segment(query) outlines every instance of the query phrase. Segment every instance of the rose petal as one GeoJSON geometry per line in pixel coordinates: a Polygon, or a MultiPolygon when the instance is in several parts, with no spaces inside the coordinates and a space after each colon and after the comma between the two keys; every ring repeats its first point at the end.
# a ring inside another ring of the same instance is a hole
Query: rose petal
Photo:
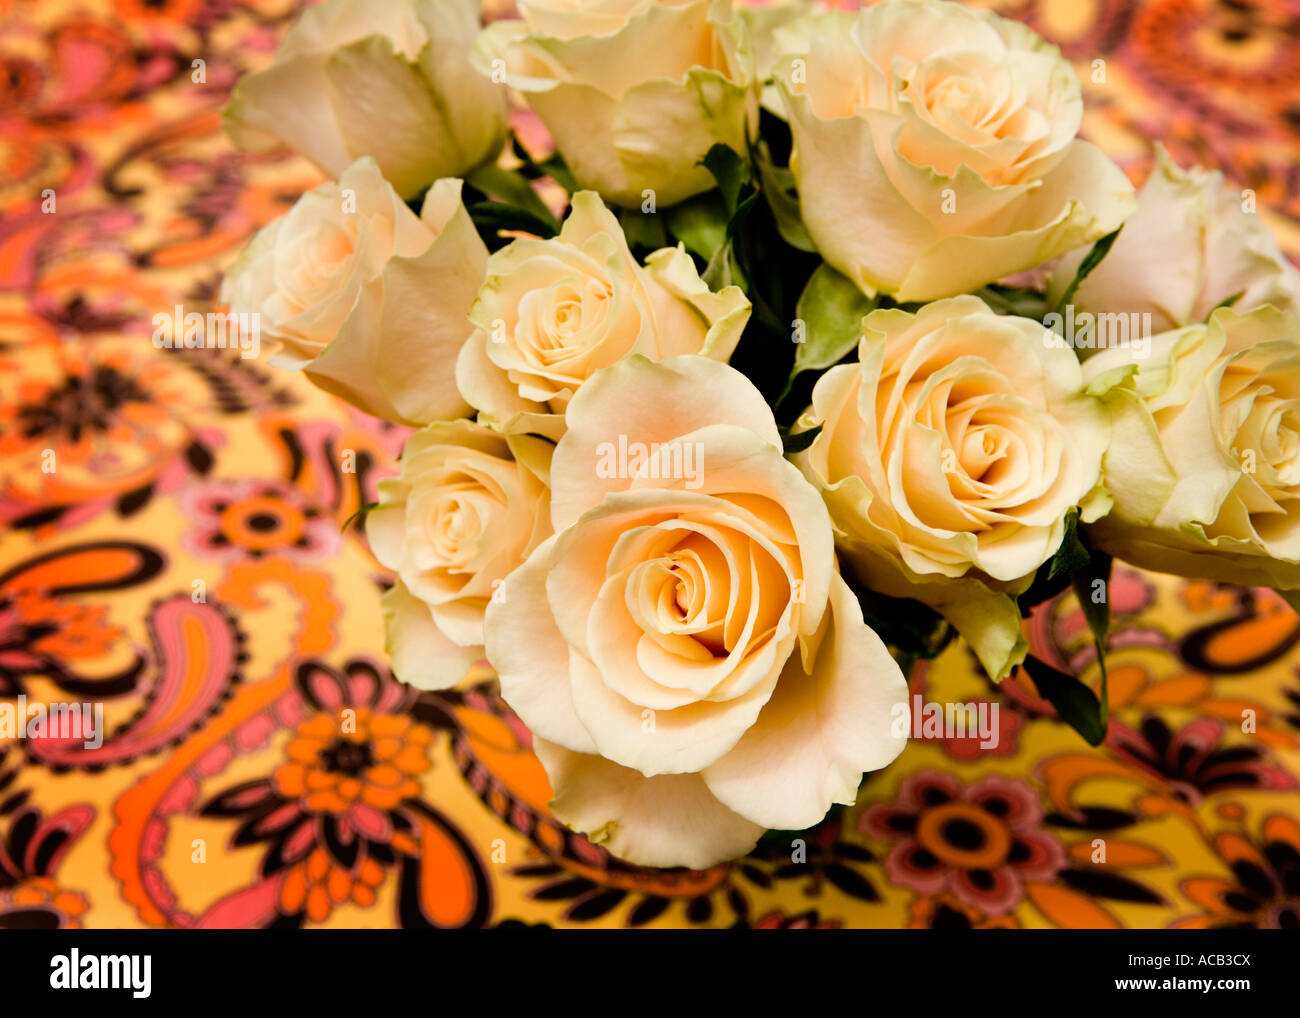
{"type": "Polygon", "coordinates": [[[837,573],[831,587],[829,630],[821,646],[811,675],[804,672],[797,658],[792,658],[757,721],[728,753],[702,771],[709,788],[724,805],[770,829],[803,829],[820,821],[833,803],[853,804],[864,772],[881,768],[897,757],[906,743],[906,733],[897,734],[893,722],[896,704],[906,704],[907,685],[898,666],[878,636],[864,622],[856,597],[837,573]]]}
{"type": "Polygon", "coordinates": [[[435,624],[428,606],[413,596],[399,581],[380,599],[385,622],[385,649],[391,660],[394,674],[402,681],[421,689],[445,689],[453,687],[484,654],[482,646],[458,646],[442,633],[435,624]]]}
{"type": "Polygon", "coordinates": [[[575,751],[593,753],[597,747],[574,710],[570,679],[570,649],[562,638],[547,607],[546,578],[552,564],[556,537],[544,541],[507,579],[500,597],[489,602],[484,624],[487,655],[499,678],[502,696],[534,733],[575,751]]]}
{"type": "Polygon", "coordinates": [[[753,848],[764,828],[727,809],[712,795],[698,774],[686,774],[649,777],[596,756],[572,752],[542,739],[534,739],[534,750],[548,773],[555,795],[550,807],[556,818],[621,858],[641,866],[704,868],[745,854],[753,848]]]}

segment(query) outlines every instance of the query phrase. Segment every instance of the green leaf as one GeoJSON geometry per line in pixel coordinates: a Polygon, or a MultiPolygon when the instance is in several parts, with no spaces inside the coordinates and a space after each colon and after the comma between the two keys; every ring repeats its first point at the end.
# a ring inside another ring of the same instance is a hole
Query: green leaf
{"type": "Polygon", "coordinates": [[[1074,590],[1089,626],[1097,640],[1104,641],[1109,631],[1110,619],[1110,583],[1113,561],[1109,554],[1093,549],[1086,564],[1072,571],[1071,579],[1074,590]],[[1101,588],[1104,594],[1100,602],[1094,600],[1094,591],[1099,581],[1105,585],[1101,588]]]}
{"type": "Polygon", "coordinates": [[[1241,290],[1230,296],[1225,298],[1213,307],[1206,316],[1205,321],[1208,322],[1210,318],[1216,311],[1225,308],[1229,308],[1239,300],[1244,294],[1246,290],[1241,290]]]}
{"type": "Polygon", "coordinates": [[[895,653],[905,677],[910,678],[911,667],[917,660],[928,660],[937,657],[955,638],[956,630],[941,614],[922,602],[911,599],[891,597],[865,587],[852,574],[845,574],[843,578],[858,599],[866,623],[895,653]]]}
{"type": "Polygon", "coordinates": [[[1109,251],[1123,227],[1121,227],[1098,240],[1093,246],[1080,264],[1073,279],[1062,295],[1054,310],[1059,314],[1063,314],[1065,308],[1072,300],[1080,284],[1100,263],[1109,251]]]}
{"type": "Polygon", "coordinates": [[[823,425],[819,424],[812,428],[801,432],[791,434],[790,429],[782,428],[778,429],[781,435],[784,451],[787,455],[803,451],[811,446],[822,430],[823,425]]]}
{"type": "Polygon", "coordinates": [[[719,185],[728,213],[734,216],[739,206],[742,192],[752,184],[751,168],[748,161],[724,143],[715,143],[709,150],[701,162],[711,173],[719,185]]]}
{"type": "Polygon", "coordinates": [[[503,246],[503,239],[499,237],[499,231],[506,230],[530,233],[543,238],[553,237],[557,233],[551,224],[538,218],[527,210],[497,202],[486,201],[469,204],[466,210],[491,250],[503,246]]]}
{"type": "Polygon", "coordinates": [[[369,511],[377,507],[380,503],[376,502],[366,503],[361,506],[344,520],[340,527],[340,532],[346,532],[355,520],[357,520],[369,511]]]}
{"type": "Polygon", "coordinates": [[[1102,680],[1100,700],[1101,716],[1103,723],[1108,719],[1109,710],[1108,695],[1108,672],[1106,660],[1106,643],[1111,619],[1110,598],[1110,585],[1113,562],[1112,556],[1093,548],[1086,564],[1072,572],[1071,577],[1074,592],[1091,630],[1102,680]],[[1102,599],[1098,602],[1093,595],[1098,582],[1102,583],[1102,599]]]}
{"type": "Polygon", "coordinates": [[[1082,540],[1078,528],[1078,508],[1071,508],[1066,516],[1064,536],[1053,557],[1038,569],[1030,585],[1017,599],[1022,615],[1027,617],[1037,605],[1058,595],[1071,585],[1074,571],[1086,565],[1091,553],[1082,540]]]}
{"type": "Polygon", "coordinates": [[[1059,715],[1091,745],[1098,746],[1105,740],[1108,724],[1102,704],[1089,688],[1076,678],[1054,668],[1036,657],[1028,656],[1022,666],[1035,685],[1040,695],[1051,703],[1059,715]]]}
{"type": "Polygon", "coordinates": [[[759,175],[760,189],[772,213],[778,229],[785,242],[796,249],[815,254],[816,248],[803,223],[793,173],[787,168],[777,167],[772,161],[767,143],[760,142],[755,152],[755,162],[759,175]]]}
{"type": "Polygon", "coordinates": [[[701,276],[704,282],[715,292],[734,284],[748,295],[749,287],[748,278],[737,256],[733,242],[728,238],[716,251],[701,276]]]}
{"type": "Polygon", "coordinates": [[[483,193],[508,206],[524,210],[549,227],[548,237],[559,232],[560,224],[523,174],[490,164],[473,171],[466,177],[466,181],[483,193]]]}
{"type": "Polygon", "coordinates": [[[827,368],[836,363],[857,347],[860,338],[862,317],[876,307],[875,299],[867,297],[846,277],[824,262],[815,270],[805,286],[796,306],[796,321],[802,324],[802,342],[797,343],[794,364],[784,391],[789,391],[796,376],[805,371],[827,368]]]}
{"type": "Polygon", "coordinates": [[[670,208],[666,211],[668,229],[672,235],[686,246],[687,250],[703,259],[707,265],[726,241],[729,216],[723,200],[717,193],[709,193],[696,196],[670,208]]]}
{"type": "Polygon", "coordinates": [[[517,136],[511,133],[511,146],[514,153],[523,165],[519,172],[531,179],[537,179],[541,177],[549,177],[571,194],[581,189],[561,155],[556,152],[540,160],[536,159],[526,150],[517,136]]]}
{"type": "Polygon", "coordinates": [[[1047,298],[1043,292],[1029,287],[1017,287],[992,284],[975,292],[975,296],[980,297],[996,314],[1011,315],[1039,320],[1044,317],[1047,311],[1047,298]]]}
{"type": "Polygon", "coordinates": [[[536,164],[548,176],[552,179],[571,195],[583,188],[572,174],[563,158],[557,152],[536,164]]]}
{"type": "Polygon", "coordinates": [[[1067,511],[1065,519],[1065,532],[1061,543],[1049,564],[1048,577],[1052,579],[1070,574],[1088,563],[1090,556],[1089,548],[1082,542],[1078,528],[1079,511],[1076,506],[1067,511]]]}
{"type": "Polygon", "coordinates": [[[743,198],[732,214],[727,224],[727,235],[729,239],[735,238],[757,203],[759,199],[759,194],[755,192],[743,198]]]}
{"type": "Polygon", "coordinates": [[[796,318],[805,324],[806,335],[796,352],[795,371],[809,370],[828,367],[836,363],[857,346],[861,336],[862,318],[876,307],[876,301],[862,293],[855,284],[828,264],[823,263],[811,275],[796,304],[796,318]]]}
{"type": "Polygon", "coordinates": [[[668,241],[664,216],[656,213],[643,213],[637,210],[619,209],[617,214],[621,226],[630,246],[648,251],[655,251],[667,245],[668,241]]]}

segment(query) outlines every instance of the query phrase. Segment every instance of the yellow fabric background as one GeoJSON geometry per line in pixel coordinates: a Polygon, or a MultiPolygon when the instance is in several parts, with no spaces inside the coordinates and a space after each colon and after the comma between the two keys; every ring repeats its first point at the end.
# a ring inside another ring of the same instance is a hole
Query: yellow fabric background
{"type": "MultiPolygon", "coordinates": [[[[546,780],[484,674],[458,694],[414,696],[383,674],[378,568],[356,528],[339,529],[391,468],[403,438],[289,375],[215,351],[154,350],[150,322],[157,311],[211,307],[222,269],[256,228],[281,213],[320,176],[290,154],[239,155],[220,134],[217,112],[237,74],[263,64],[295,11],[292,3],[0,3],[0,419],[0,701],[103,701],[109,734],[100,750],[0,739],[0,926],[393,925],[635,925],[1054,926],[1283,925],[1300,920],[1299,620],[1275,595],[1120,571],[1111,654],[1112,738],[1094,751],[1016,682],[994,692],[961,647],[950,648],[913,687],[931,701],[997,700],[1007,729],[994,752],[920,739],[866,785],[860,802],[804,836],[772,836],[753,857],[703,873],[638,871],[561,830],[545,814],[546,780]],[[339,843],[340,802],[369,805],[365,835],[339,843]],[[364,763],[357,788],[323,775],[323,751],[364,763]]],[[[1213,165],[1252,191],[1289,253],[1300,253],[1300,39],[1291,7],[1165,0],[1023,3],[999,5],[1063,47],[1085,80],[1086,131],[1140,180],[1158,137],[1179,162],[1213,165]]],[[[1097,681],[1077,607],[1068,596],[1042,610],[1029,627],[1036,652],[1097,681]]]]}

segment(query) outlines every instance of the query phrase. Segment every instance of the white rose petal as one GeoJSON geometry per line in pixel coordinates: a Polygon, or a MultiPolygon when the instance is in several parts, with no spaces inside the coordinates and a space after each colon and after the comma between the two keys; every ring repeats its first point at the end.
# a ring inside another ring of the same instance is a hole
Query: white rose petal
{"type": "Polygon", "coordinates": [[[505,598],[487,606],[486,647],[506,700],[538,737],[536,747],[555,789],[554,815],[626,859],[645,865],[707,866],[749,849],[765,824],[812,825],[836,802],[851,802],[865,770],[886,765],[904,742],[890,731],[896,706],[906,698],[906,683],[836,571],[830,520],[817,492],[784,457],[772,413],[744,375],[698,354],[653,361],[634,355],[596,373],[567,404],[568,429],[551,461],[558,531],[507,580],[505,598]],[[698,448],[703,470],[675,473],[663,468],[686,459],[643,457],[613,477],[596,469],[603,447],[621,435],[625,441],[673,453],[698,448]]]}
{"type": "Polygon", "coordinates": [[[1037,321],[994,314],[978,297],[966,296],[931,303],[914,313],[897,309],[873,311],[863,319],[858,363],[832,367],[817,381],[803,427],[824,426],[810,447],[793,457],[826,498],[842,553],[866,585],[890,595],[923,601],[942,613],[962,632],[994,679],[1003,678],[1026,653],[1013,596],[1027,586],[1037,568],[1053,556],[1064,535],[1066,513],[1094,495],[1109,434],[1109,418],[1100,400],[1087,393],[1076,355],[1037,321]]]}
{"type": "Polygon", "coordinates": [[[522,21],[496,21],[479,36],[471,58],[485,75],[503,67],[508,84],[521,92],[548,128],[576,180],[614,204],[640,209],[649,191],[658,206],[668,206],[715,186],[712,175],[699,163],[714,144],[725,144],[743,155],[757,122],[757,101],[752,85],[752,60],[743,22],[732,13],[729,0],[678,0],[654,3],[643,0],[583,5],[521,3],[522,21]]]}
{"type": "MultiPolygon", "coordinates": [[[[1282,254],[1273,235],[1259,215],[1245,210],[1243,190],[1229,186],[1221,173],[1199,169],[1181,170],[1161,146],[1157,146],[1156,164],[1137,198],[1137,210],[1100,264],[1082,281],[1072,300],[1078,310],[1102,313],[1149,314],[1151,330],[1157,333],[1202,322],[1219,305],[1233,297],[1232,309],[1244,312],[1269,304],[1294,314],[1300,311],[1300,273],[1282,254]]],[[[1064,257],[1053,272],[1048,295],[1057,301],[1074,276],[1087,251],[1080,250],[1064,257]]]]}
{"type": "Polygon", "coordinates": [[[593,191],[575,193],[571,211],[558,237],[546,240],[526,238],[512,242],[488,259],[485,281],[469,316],[478,330],[461,352],[455,371],[460,391],[485,422],[513,433],[534,433],[557,441],[564,432],[564,408],[592,374],[636,353],[656,359],[697,352],[720,361],[730,357],[748,320],[750,305],[738,286],[711,293],[683,249],[664,249],[650,255],[644,268],[636,263],[617,220],[593,191]]]}
{"type": "Polygon", "coordinates": [[[235,313],[256,315],[261,334],[278,346],[271,363],[304,371],[316,385],[374,415],[399,423],[416,425],[463,416],[471,410],[455,385],[454,365],[473,329],[466,317],[482,282],[488,254],[460,200],[460,180],[437,180],[426,196],[421,217],[411,212],[379,171],[377,164],[367,156],[345,169],[338,183],[327,183],[303,195],[285,216],[262,229],[226,273],[220,297],[235,313]]]}
{"type": "Polygon", "coordinates": [[[1089,528],[1090,538],[1110,553],[1146,568],[1182,575],[1289,590],[1300,588],[1300,319],[1270,306],[1242,315],[1225,308],[1215,312],[1208,323],[1191,325],[1153,337],[1149,358],[1135,359],[1125,350],[1106,350],[1091,357],[1083,368],[1090,379],[1106,376],[1123,367],[1136,369],[1106,395],[1116,424],[1104,462],[1106,483],[1115,498],[1112,511],[1089,528]]]}
{"type": "Polygon", "coordinates": [[[1135,205],[1129,181],[1097,148],[1075,138],[1082,108],[1079,82],[1058,52],[1022,26],[945,0],[886,0],[855,15],[849,34],[843,15],[809,16],[771,34],[775,75],[795,144],[791,162],[806,228],[824,258],[870,296],[882,291],[906,303],[952,296],[1041,263],[1117,229],[1135,205]]]}
{"type": "Polygon", "coordinates": [[[516,456],[515,441],[469,420],[431,424],[408,438],[397,477],[379,482],[379,504],[366,515],[366,533],[376,558],[397,574],[397,583],[383,598],[387,641],[396,677],[421,688],[445,688],[459,681],[471,664],[483,657],[484,615],[489,603],[503,594],[502,583],[548,535],[545,485],[527,463],[528,455],[516,456]]]}
{"type": "Polygon", "coordinates": [[[390,0],[378,5],[359,0],[327,0],[305,10],[287,33],[270,68],[241,77],[222,116],[227,133],[243,148],[260,149],[284,142],[336,178],[360,156],[371,156],[402,197],[409,197],[439,178],[462,176],[497,156],[507,127],[505,89],[471,69],[465,54],[479,28],[479,0],[390,0]]]}

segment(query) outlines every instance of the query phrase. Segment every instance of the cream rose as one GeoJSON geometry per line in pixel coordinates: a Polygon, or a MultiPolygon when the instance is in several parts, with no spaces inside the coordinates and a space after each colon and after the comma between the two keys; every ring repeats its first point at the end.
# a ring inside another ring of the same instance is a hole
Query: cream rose
{"type": "Polygon", "coordinates": [[[545,458],[538,455],[539,440],[520,435],[508,439],[483,426],[464,420],[432,424],[410,436],[402,454],[399,476],[379,483],[379,504],[366,515],[366,533],[375,557],[398,575],[395,584],[382,598],[387,648],[397,678],[425,690],[454,686],[484,653],[483,613],[507,575],[518,566],[549,532],[546,486],[541,478],[545,458]]]}
{"type": "Polygon", "coordinates": [[[633,258],[619,224],[594,192],[579,192],[573,196],[572,209],[557,239],[518,239],[489,258],[487,277],[469,317],[478,328],[461,353],[455,374],[461,391],[486,423],[513,431],[533,432],[556,440],[563,432],[565,406],[592,373],[634,353],[656,359],[694,352],[722,361],[730,358],[748,318],[751,305],[737,286],[711,293],[683,248],[665,248],[650,255],[643,269],[633,258]]]}
{"type": "Polygon", "coordinates": [[[804,0],[793,0],[758,6],[744,5],[739,12],[745,22],[754,58],[755,74],[761,89],[761,102],[764,109],[784,120],[786,113],[786,106],[773,75],[777,60],[790,55],[806,55],[813,37],[823,33],[849,34],[857,11],[825,8],[804,0]]]}
{"type": "Polygon", "coordinates": [[[792,164],[807,230],[826,260],[870,295],[884,291],[902,301],[926,301],[962,293],[1090,242],[1118,227],[1134,207],[1132,188],[1120,170],[1094,146],[1075,137],[1082,113],[1081,88],[1068,62],[1024,25],[941,0],[887,0],[858,13],[846,34],[832,17],[818,22],[823,28],[776,61],[774,73],[785,98],[795,148],[792,164]]]}
{"type": "Polygon", "coordinates": [[[801,427],[824,426],[810,447],[794,459],[826,498],[843,557],[869,586],[889,595],[923,600],[944,614],[967,639],[992,677],[1000,680],[1025,656],[1014,597],[1060,546],[1069,508],[1085,503],[1085,518],[1092,519],[1108,505],[1097,487],[1110,426],[1102,403],[1084,391],[1081,368],[1073,352],[1037,321],[994,314],[980,299],[966,295],[929,304],[914,314],[898,309],[873,311],[863,319],[858,363],[832,367],[818,381],[801,427]]]}
{"type": "Polygon", "coordinates": [[[1215,312],[1210,321],[1154,336],[1149,358],[1135,360],[1127,350],[1107,350],[1087,360],[1084,373],[1093,380],[1129,376],[1109,392],[1115,432],[1105,459],[1105,480],[1115,499],[1112,512],[1089,529],[1092,540],[1119,558],[1156,571],[1287,590],[1300,589],[1300,319],[1267,306],[1242,316],[1226,309],[1215,312]]]}
{"type": "MultiPolygon", "coordinates": [[[[1150,314],[1151,331],[1156,333],[1201,322],[1224,301],[1236,297],[1231,306],[1241,313],[1268,304],[1292,313],[1300,312],[1300,272],[1286,260],[1267,225],[1252,211],[1246,211],[1242,190],[1229,187],[1222,174],[1198,168],[1184,171],[1158,146],[1155,166],[1139,194],[1136,211],[1101,263],[1083,280],[1072,299],[1076,309],[1093,313],[1150,314]]],[[[1048,292],[1055,302],[1071,282],[1086,252],[1081,250],[1064,257],[1054,271],[1048,292]]]]}
{"type": "Polygon", "coordinates": [[[241,77],[223,114],[223,123],[232,139],[243,149],[260,149],[284,142],[334,178],[361,155],[372,156],[402,197],[410,197],[439,178],[460,176],[497,157],[505,135],[507,110],[505,89],[471,69],[466,52],[480,29],[479,0],[327,0],[305,10],[283,39],[270,68],[241,77]]]}
{"type": "Polygon", "coordinates": [[[686,355],[658,363],[632,356],[592,376],[567,406],[568,429],[551,462],[553,536],[507,579],[503,598],[487,607],[487,655],[500,677],[502,694],[530,730],[554,788],[553,814],[623,858],[643,865],[703,867],[747,852],[764,828],[800,829],[819,821],[833,803],[853,803],[863,772],[882,767],[900,752],[906,736],[891,733],[891,710],[906,699],[906,683],[882,642],[864,623],[858,602],[837,572],[829,518],[816,491],[783,456],[775,421],[761,394],[738,371],[703,357],[686,355]],[[601,467],[611,449],[641,450],[616,477],[601,467]]]}
{"type": "Polygon", "coordinates": [[[440,180],[427,192],[421,216],[414,215],[383,177],[373,160],[364,157],[345,170],[338,183],[328,183],[304,194],[287,214],[262,229],[230,268],[222,283],[221,300],[235,312],[257,313],[262,337],[279,344],[271,363],[304,370],[313,383],[370,413],[400,423],[418,424],[465,415],[470,410],[455,388],[454,363],[472,328],[466,317],[484,276],[488,253],[462,204],[459,179],[440,180]]]}
{"type": "Polygon", "coordinates": [[[566,0],[533,0],[518,5],[523,20],[497,21],[483,31],[471,58],[483,74],[496,75],[521,92],[546,125],[577,182],[625,208],[641,208],[649,190],[658,206],[667,206],[714,187],[714,179],[699,163],[714,144],[723,143],[743,155],[757,122],[757,105],[743,25],[726,0],[604,0],[600,3],[576,4],[566,0]]]}

